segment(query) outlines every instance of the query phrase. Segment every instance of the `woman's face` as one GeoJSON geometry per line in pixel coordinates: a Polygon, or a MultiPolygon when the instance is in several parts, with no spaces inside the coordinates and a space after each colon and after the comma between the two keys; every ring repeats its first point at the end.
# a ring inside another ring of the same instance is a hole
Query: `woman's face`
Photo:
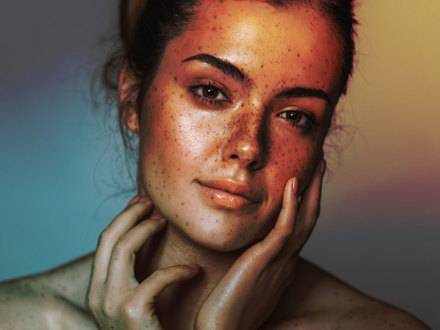
{"type": "Polygon", "coordinates": [[[263,2],[231,1],[205,1],[197,10],[193,25],[168,44],[156,76],[145,100],[139,122],[141,187],[165,217],[199,245],[222,251],[231,251],[245,246],[264,236],[272,227],[280,211],[285,183],[292,177],[298,177],[300,192],[308,185],[317,162],[322,158],[322,146],[340,88],[341,50],[327,19],[310,7],[300,6],[278,9],[263,2]]]}

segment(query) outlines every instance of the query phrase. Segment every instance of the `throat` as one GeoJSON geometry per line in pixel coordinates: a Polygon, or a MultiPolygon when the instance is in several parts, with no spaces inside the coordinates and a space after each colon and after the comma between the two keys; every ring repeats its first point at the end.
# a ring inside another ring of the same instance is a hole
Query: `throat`
{"type": "Polygon", "coordinates": [[[156,271],[165,268],[180,265],[196,264],[200,266],[200,270],[194,278],[177,282],[164,289],[157,297],[155,307],[163,328],[177,328],[182,329],[191,328],[196,315],[201,305],[211,291],[243,251],[223,252],[211,250],[197,244],[191,240],[182,232],[172,224],[168,223],[165,229],[144,244],[136,255],[135,268],[135,276],[139,283],[143,281],[156,271]]]}

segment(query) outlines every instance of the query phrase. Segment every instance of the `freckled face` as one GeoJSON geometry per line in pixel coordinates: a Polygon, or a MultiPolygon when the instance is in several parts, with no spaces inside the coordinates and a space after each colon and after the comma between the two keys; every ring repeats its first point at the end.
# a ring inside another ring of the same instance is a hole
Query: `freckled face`
{"type": "Polygon", "coordinates": [[[316,165],[322,156],[322,147],[339,89],[340,65],[340,49],[328,21],[317,11],[309,7],[297,6],[286,9],[277,9],[263,2],[206,2],[199,7],[192,27],[168,44],[156,76],[147,96],[140,120],[140,168],[142,188],[165,217],[198,244],[222,251],[229,251],[243,247],[264,236],[272,227],[281,208],[284,186],[289,178],[298,176],[301,191],[307,186],[316,165]]]}

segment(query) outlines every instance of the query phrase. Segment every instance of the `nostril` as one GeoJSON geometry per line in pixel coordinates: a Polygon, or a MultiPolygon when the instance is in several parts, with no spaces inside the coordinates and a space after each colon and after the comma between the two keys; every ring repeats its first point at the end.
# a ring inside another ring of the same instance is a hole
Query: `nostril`
{"type": "Polygon", "coordinates": [[[233,154],[229,157],[232,159],[238,159],[239,158],[238,155],[234,154],[233,154]]]}

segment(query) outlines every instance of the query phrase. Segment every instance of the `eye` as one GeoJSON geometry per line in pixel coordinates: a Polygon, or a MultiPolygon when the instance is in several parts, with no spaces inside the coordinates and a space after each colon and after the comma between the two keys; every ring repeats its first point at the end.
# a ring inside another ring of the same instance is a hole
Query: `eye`
{"type": "Polygon", "coordinates": [[[230,103],[229,99],[221,89],[221,88],[215,86],[209,83],[210,84],[205,84],[189,87],[190,91],[193,95],[198,103],[204,106],[212,106],[219,107],[226,103],[230,103]]]}
{"type": "Polygon", "coordinates": [[[288,110],[278,114],[278,116],[285,119],[289,121],[291,125],[295,127],[299,127],[305,129],[310,129],[314,127],[315,125],[315,121],[313,115],[306,114],[304,111],[296,110],[288,110]]]}

